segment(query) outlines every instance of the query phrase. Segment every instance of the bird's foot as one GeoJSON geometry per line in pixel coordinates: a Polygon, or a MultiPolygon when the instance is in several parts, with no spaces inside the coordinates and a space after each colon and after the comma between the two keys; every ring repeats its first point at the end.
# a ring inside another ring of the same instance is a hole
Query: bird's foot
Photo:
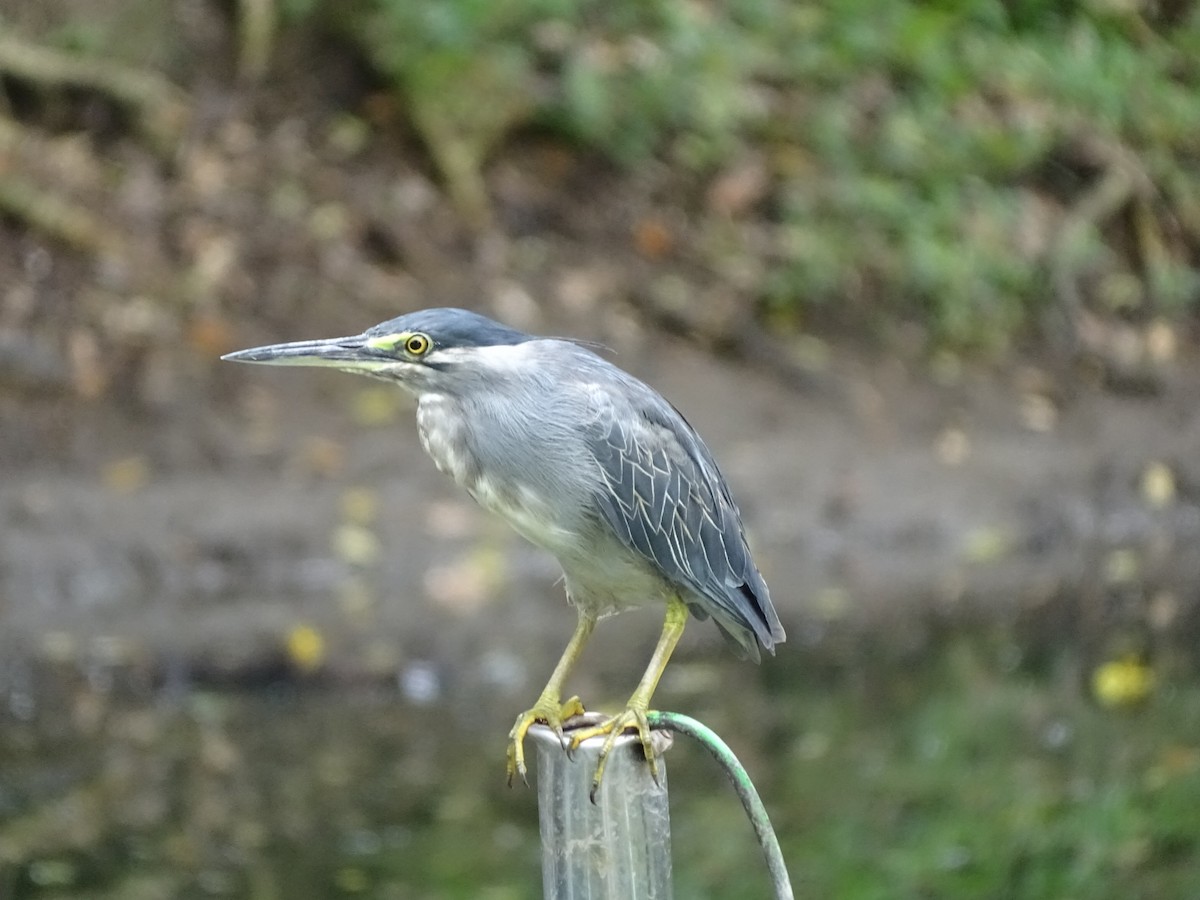
{"type": "Polygon", "coordinates": [[[609,756],[619,736],[626,731],[632,730],[637,734],[653,778],[658,783],[658,772],[657,757],[652,742],[647,709],[639,706],[630,706],[620,713],[607,719],[596,725],[572,730],[567,750],[571,753],[585,741],[595,737],[605,736],[605,741],[601,749],[589,793],[590,800],[594,803],[603,778],[609,756]]]}
{"type": "Polygon", "coordinates": [[[563,725],[568,719],[586,713],[579,696],[574,696],[561,704],[557,697],[543,694],[532,708],[519,715],[509,734],[509,741],[507,751],[507,780],[511,787],[515,775],[519,775],[524,782],[528,783],[523,744],[527,732],[533,724],[540,722],[549,726],[566,746],[563,725]]]}

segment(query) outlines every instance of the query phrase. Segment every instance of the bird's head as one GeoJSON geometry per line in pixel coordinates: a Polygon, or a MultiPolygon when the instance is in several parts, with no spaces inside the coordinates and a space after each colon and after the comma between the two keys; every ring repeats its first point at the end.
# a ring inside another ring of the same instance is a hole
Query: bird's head
{"type": "Polygon", "coordinates": [[[354,336],[269,345],[226,354],[224,360],[273,365],[322,366],[390,381],[418,395],[430,391],[454,393],[483,377],[502,371],[520,351],[513,349],[531,340],[531,336],[473,312],[451,308],[435,308],[414,312],[380,324],[354,336]]]}

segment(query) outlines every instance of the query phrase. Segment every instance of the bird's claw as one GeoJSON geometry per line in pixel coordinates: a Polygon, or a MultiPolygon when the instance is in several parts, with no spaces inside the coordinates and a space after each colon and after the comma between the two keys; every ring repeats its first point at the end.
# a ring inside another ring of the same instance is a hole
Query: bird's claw
{"type": "Polygon", "coordinates": [[[609,757],[620,735],[630,730],[636,732],[655,784],[659,783],[657,756],[653,747],[646,709],[631,707],[618,714],[596,725],[573,731],[567,749],[570,754],[585,741],[595,737],[605,736],[605,740],[599,754],[589,793],[589,799],[594,804],[604,775],[609,757]]]}
{"type": "Polygon", "coordinates": [[[519,715],[509,734],[506,771],[508,786],[512,786],[515,775],[519,775],[524,783],[528,786],[527,767],[525,763],[523,746],[525,737],[530,727],[539,722],[546,724],[555,732],[563,746],[570,752],[570,741],[565,735],[563,725],[566,720],[586,713],[579,696],[573,696],[565,702],[560,703],[557,698],[543,695],[532,708],[519,715]]]}

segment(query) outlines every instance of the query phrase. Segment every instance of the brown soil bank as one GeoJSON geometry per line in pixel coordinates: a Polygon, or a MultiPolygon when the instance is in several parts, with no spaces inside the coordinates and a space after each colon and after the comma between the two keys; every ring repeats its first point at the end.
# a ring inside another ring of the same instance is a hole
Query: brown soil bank
{"type": "MultiPolygon", "coordinates": [[[[280,42],[278,67],[289,77],[238,82],[222,5],[189,4],[187,94],[160,77],[129,80],[126,68],[73,66],[5,42],[0,83],[10,102],[0,110],[0,644],[15,657],[159,661],[179,653],[221,674],[308,652],[283,642],[307,621],[344,672],[389,672],[407,652],[454,654],[475,640],[554,654],[570,623],[551,563],[475,511],[424,459],[397,393],[329,374],[260,372],[218,363],[219,353],[257,343],[349,332],[422,305],[468,305],[527,329],[593,339],[612,348],[617,362],[661,388],[707,437],[732,482],[793,645],[840,653],[846,636],[876,636],[889,654],[917,652],[947,623],[999,625],[1025,649],[1076,639],[1096,658],[1193,648],[1200,615],[1200,362],[1178,331],[1128,330],[1081,317],[1075,325],[1119,391],[1062,363],[986,370],[924,361],[904,343],[847,336],[795,339],[768,335],[747,292],[735,290],[745,253],[708,254],[713,237],[726,233],[734,250],[769,244],[771,215],[753,155],[703,190],[657,164],[624,174],[536,133],[515,137],[486,164],[487,222],[469,228],[395,100],[334,52],[280,42]],[[693,226],[695,210],[728,222],[703,232],[693,226]]],[[[711,631],[696,628],[687,640],[716,645],[711,631]]],[[[144,25],[177,35],[168,17],[144,25]]]]}
{"type": "MultiPolygon", "coordinates": [[[[154,660],[177,653],[232,672],[273,657],[297,623],[314,622],[343,670],[387,669],[414,649],[447,653],[483,637],[520,655],[531,641],[548,659],[570,625],[552,563],[475,509],[421,454],[407,408],[392,405],[396,392],[332,373],[261,372],[209,361],[203,390],[188,407],[135,413],[116,400],[83,404],[71,399],[7,399],[3,408],[6,464],[0,490],[0,638],[7,654],[154,660]]],[[[843,391],[801,391],[748,366],[726,362],[651,330],[625,342],[618,360],[662,389],[706,435],[733,482],[778,606],[795,644],[837,652],[846,635],[864,636],[896,655],[920,651],[943,625],[1001,625],[1028,649],[1078,639],[1096,655],[1185,648],[1197,625],[1200,456],[1199,372],[1179,371],[1156,397],[1130,397],[1092,388],[1056,403],[1028,383],[981,376],[947,387],[907,378],[898,363],[842,361],[836,378],[843,391]]],[[[649,638],[655,625],[633,618],[610,629],[649,638]]],[[[715,644],[714,635],[698,627],[691,640],[715,644]]]]}

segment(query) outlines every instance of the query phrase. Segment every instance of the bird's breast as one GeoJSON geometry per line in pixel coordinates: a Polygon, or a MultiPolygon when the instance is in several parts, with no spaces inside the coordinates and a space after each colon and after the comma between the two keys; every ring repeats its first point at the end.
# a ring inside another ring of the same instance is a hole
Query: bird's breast
{"type": "Polygon", "coordinates": [[[490,466],[472,452],[473,441],[466,422],[454,401],[439,395],[426,395],[421,398],[417,412],[418,428],[422,445],[440,472],[453,478],[479,505],[503,518],[522,536],[558,555],[573,543],[573,531],[558,520],[553,506],[525,480],[499,466],[490,466]]]}

